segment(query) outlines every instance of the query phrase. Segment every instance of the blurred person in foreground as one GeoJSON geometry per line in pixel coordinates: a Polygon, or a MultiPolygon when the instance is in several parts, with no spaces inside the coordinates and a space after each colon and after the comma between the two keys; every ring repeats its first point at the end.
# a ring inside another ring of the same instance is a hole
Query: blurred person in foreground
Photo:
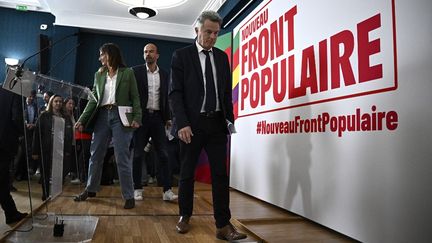
{"type": "Polygon", "coordinates": [[[23,132],[23,121],[21,104],[22,100],[21,97],[0,87],[0,110],[1,114],[0,119],[0,138],[1,136],[0,145],[0,203],[5,215],[6,224],[12,224],[18,222],[27,216],[29,214],[19,212],[16,207],[15,203],[10,193],[10,189],[9,168],[18,149],[19,143],[19,137],[23,132]]]}

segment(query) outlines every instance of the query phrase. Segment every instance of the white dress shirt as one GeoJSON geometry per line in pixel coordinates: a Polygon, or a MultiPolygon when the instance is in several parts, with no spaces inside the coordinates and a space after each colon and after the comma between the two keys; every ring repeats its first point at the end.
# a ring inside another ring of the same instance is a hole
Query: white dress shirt
{"type": "Polygon", "coordinates": [[[109,76],[108,71],[106,77],[106,81],[104,89],[104,94],[102,99],[101,106],[113,104],[115,104],[115,100],[116,88],[117,79],[118,69],[115,74],[112,78],[109,76]]]}
{"type": "MultiPolygon", "coordinates": [[[[205,89],[204,97],[204,101],[201,107],[201,112],[205,112],[206,91],[206,85],[205,68],[205,64],[206,56],[202,51],[205,49],[197,42],[194,43],[196,44],[198,51],[198,55],[199,55],[202,72],[204,83],[204,91],[205,89]]],[[[212,66],[213,75],[215,88],[216,96],[216,111],[221,111],[220,106],[218,97],[219,97],[218,93],[217,84],[216,66],[215,63],[212,49],[209,49],[209,54],[212,66]]]]}
{"type": "Polygon", "coordinates": [[[148,87],[148,100],[146,108],[152,110],[160,110],[160,81],[159,68],[160,67],[156,66],[156,70],[152,73],[149,68],[146,66],[147,71],[148,87]]]}

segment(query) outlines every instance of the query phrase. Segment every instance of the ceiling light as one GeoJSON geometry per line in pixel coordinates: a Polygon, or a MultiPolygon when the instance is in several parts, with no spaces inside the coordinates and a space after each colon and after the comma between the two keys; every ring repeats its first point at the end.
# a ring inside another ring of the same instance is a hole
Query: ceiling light
{"type": "Polygon", "coordinates": [[[146,19],[155,16],[157,13],[157,11],[158,10],[147,7],[141,6],[138,6],[134,7],[129,7],[129,13],[141,19],[146,19]]]}
{"type": "Polygon", "coordinates": [[[172,8],[178,6],[188,1],[186,0],[114,0],[114,1],[127,6],[145,6],[158,9],[172,8]]]}
{"type": "Polygon", "coordinates": [[[140,12],[136,13],[136,16],[141,19],[145,19],[149,17],[149,14],[144,12],[140,12]]]}
{"type": "Polygon", "coordinates": [[[5,63],[10,66],[14,66],[18,65],[19,61],[18,59],[12,58],[5,58],[5,63]]]}

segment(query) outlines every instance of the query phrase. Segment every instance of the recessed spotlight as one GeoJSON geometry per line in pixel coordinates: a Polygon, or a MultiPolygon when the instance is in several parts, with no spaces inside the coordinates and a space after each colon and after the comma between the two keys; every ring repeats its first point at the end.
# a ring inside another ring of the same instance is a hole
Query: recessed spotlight
{"type": "Polygon", "coordinates": [[[137,18],[144,19],[150,18],[156,15],[157,15],[157,11],[158,10],[147,7],[141,6],[138,6],[134,7],[129,7],[128,9],[130,14],[131,14],[137,17],[137,18]]]}

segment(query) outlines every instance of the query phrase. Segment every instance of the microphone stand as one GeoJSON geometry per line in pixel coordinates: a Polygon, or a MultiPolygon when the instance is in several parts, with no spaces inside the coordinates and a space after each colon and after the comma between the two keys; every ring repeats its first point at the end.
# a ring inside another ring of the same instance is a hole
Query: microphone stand
{"type": "Polygon", "coordinates": [[[83,44],[83,42],[78,43],[76,46],[75,46],[66,52],[66,54],[62,56],[60,60],[53,65],[52,66],[50,70],[48,71],[46,75],[52,74],[51,73],[58,65],[59,64],[71,53],[77,49],[77,48],[83,44]]]}
{"type": "MultiPolygon", "coordinates": [[[[37,52],[31,55],[25,59],[24,60],[21,65],[18,66],[15,74],[18,79],[19,79],[22,77],[24,65],[28,60],[35,56],[52,47],[66,39],[78,35],[78,33],[73,33],[75,34],[68,35],[58,40],[47,46],[43,48],[37,52]]],[[[15,81],[16,80],[12,81],[16,84],[17,80],[15,81]]],[[[13,84],[12,88],[14,86],[13,84]]]]}

